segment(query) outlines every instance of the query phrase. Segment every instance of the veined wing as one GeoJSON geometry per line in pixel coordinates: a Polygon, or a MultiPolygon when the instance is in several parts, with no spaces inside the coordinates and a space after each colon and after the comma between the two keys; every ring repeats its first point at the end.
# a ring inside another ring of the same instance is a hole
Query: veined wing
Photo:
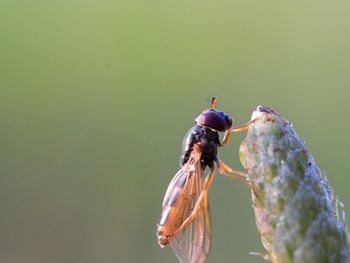
{"type": "Polygon", "coordinates": [[[194,176],[195,170],[194,161],[193,159],[182,167],[180,171],[176,174],[170,183],[164,198],[163,203],[163,207],[160,219],[157,230],[158,239],[160,246],[164,246],[168,244],[170,240],[182,224],[185,219],[193,199],[195,189],[194,182],[194,176]]]}
{"type": "MultiPolygon", "coordinates": [[[[210,211],[207,196],[206,196],[203,203],[200,207],[193,222],[187,226],[184,230],[177,233],[175,235],[170,241],[172,247],[179,260],[183,263],[201,263],[205,262],[209,253],[211,242],[211,228],[210,211]]],[[[185,194],[193,196],[191,200],[185,215],[184,220],[191,214],[203,189],[203,183],[202,174],[205,170],[200,169],[200,162],[195,162],[195,171],[192,177],[193,181],[188,188],[186,186],[184,189],[185,194]]]]}
{"type": "Polygon", "coordinates": [[[169,184],[165,195],[162,204],[163,208],[169,205],[170,198],[174,199],[176,195],[175,196],[173,195],[177,193],[183,189],[189,177],[192,175],[189,165],[186,165],[179,170],[173,178],[169,184]]]}

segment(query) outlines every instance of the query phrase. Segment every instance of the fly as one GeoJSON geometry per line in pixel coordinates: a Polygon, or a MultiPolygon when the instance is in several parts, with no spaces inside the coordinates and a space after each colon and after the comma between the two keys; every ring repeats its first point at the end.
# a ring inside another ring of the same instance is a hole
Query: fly
{"type": "Polygon", "coordinates": [[[232,169],[218,158],[218,148],[226,145],[230,138],[231,132],[237,132],[247,130],[252,121],[249,122],[236,128],[232,128],[233,120],[226,113],[215,109],[217,100],[214,96],[211,101],[211,109],[201,112],[195,120],[195,125],[189,130],[184,139],[183,144],[183,151],[181,157],[181,167],[171,181],[168,187],[163,201],[160,219],[157,225],[157,235],[159,246],[164,247],[170,243],[170,245],[181,263],[201,263],[205,262],[208,256],[211,244],[211,227],[210,212],[208,200],[208,191],[211,185],[216,169],[222,174],[241,181],[250,187],[247,174],[236,171],[232,169]],[[218,132],[223,132],[224,136],[221,143],[218,132]],[[206,168],[209,168],[209,174],[205,175],[206,168]]]}

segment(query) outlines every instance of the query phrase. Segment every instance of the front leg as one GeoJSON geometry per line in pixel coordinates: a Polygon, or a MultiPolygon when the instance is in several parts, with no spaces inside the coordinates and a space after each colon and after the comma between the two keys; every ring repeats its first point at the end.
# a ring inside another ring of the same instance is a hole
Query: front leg
{"type": "Polygon", "coordinates": [[[246,131],[249,127],[249,125],[253,123],[258,119],[254,119],[246,123],[235,128],[231,128],[225,132],[223,140],[220,144],[219,147],[221,147],[225,146],[228,142],[230,138],[231,133],[233,132],[237,132],[246,131]]]}
{"type": "Polygon", "coordinates": [[[224,147],[226,145],[230,138],[231,133],[231,129],[230,129],[226,131],[224,135],[223,141],[220,143],[219,147],[224,147]]]}
{"type": "Polygon", "coordinates": [[[231,132],[238,132],[245,131],[249,128],[249,124],[250,125],[256,121],[258,119],[256,118],[250,121],[235,128],[231,128],[231,130],[230,128],[231,132]]]}

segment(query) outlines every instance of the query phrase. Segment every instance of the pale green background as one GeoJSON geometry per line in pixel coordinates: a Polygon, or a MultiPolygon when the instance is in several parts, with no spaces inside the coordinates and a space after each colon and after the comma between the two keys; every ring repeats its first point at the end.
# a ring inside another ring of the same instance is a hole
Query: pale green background
{"type": "MultiPolygon", "coordinates": [[[[315,0],[292,1],[278,0],[175,0],[101,0],[97,1],[1,0],[0,5],[0,191],[0,263],[59,263],[178,262],[170,248],[160,249],[156,243],[155,225],[160,213],[161,203],[167,185],[178,168],[182,140],[197,114],[208,106],[206,99],[214,95],[219,98],[219,108],[232,115],[238,124],[247,121],[256,105],[268,105],[291,119],[321,167],[327,172],[330,182],[345,204],[346,210],[350,215],[349,135],[350,89],[350,2],[346,0],[333,1],[315,0]]],[[[263,251],[255,226],[249,192],[243,185],[217,175],[210,193],[213,227],[213,244],[209,262],[264,262],[259,258],[247,255],[251,251],[263,251]]],[[[230,145],[222,151],[221,158],[239,170],[238,149],[244,134],[234,135],[230,145]]]]}

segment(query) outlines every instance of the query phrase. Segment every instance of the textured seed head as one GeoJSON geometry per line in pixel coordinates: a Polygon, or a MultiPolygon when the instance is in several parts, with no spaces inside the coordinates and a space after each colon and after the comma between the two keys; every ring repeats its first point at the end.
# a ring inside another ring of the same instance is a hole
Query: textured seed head
{"type": "Polygon", "coordinates": [[[349,262],[349,246],[347,229],[341,207],[328,183],[326,178],[321,172],[310,153],[306,148],[302,139],[297,135],[290,122],[268,107],[259,106],[253,113],[252,119],[258,119],[249,128],[247,135],[240,148],[240,157],[242,164],[248,171],[251,182],[255,189],[252,193],[253,208],[255,213],[257,227],[264,246],[273,262],[296,262],[300,263],[321,262],[349,262]]]}

